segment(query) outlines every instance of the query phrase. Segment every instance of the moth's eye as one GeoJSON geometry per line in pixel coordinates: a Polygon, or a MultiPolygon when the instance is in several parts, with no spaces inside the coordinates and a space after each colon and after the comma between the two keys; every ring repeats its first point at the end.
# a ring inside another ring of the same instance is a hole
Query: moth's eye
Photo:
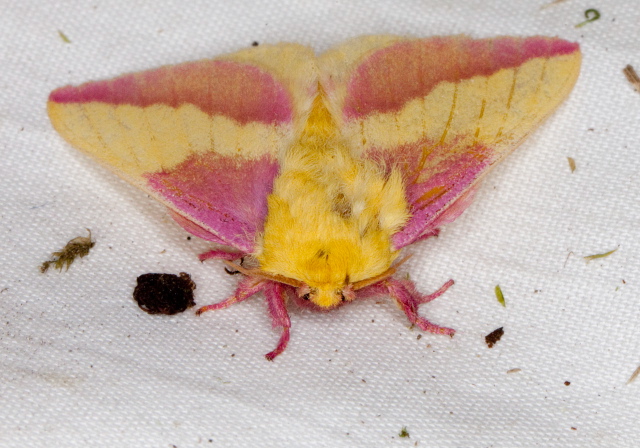
{"type": "Polygon", "coordinates": [[[306,293],[308,294],[304,294],[302,297],[303,300],[308,300],[306,301],[310,300],[310,293],[306,293]]]}
{"type": "Polygon", "coordinates": [[[341,300],[343,303],[346,299],[343,292],[341,290],[340,293],[341,300]]]}

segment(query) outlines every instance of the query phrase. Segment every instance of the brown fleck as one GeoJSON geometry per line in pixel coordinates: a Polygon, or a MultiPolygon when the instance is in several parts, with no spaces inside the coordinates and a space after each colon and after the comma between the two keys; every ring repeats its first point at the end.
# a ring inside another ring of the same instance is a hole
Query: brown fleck
{"type": "Polygon", "coordinates": [[[489,349],[490,348],[491,348],[500,340],[504,333],[503,327],[501,327],[491,332],[491,333],[485,336],[485,341],[489,349]]]}
{"type": "Polygon", "coordinates": [[[627,65],[623,70],[623,72],[627,79],[632,85],[634,89],[638,92],[640,92],[640,78],[635,70],[631,65],[627,65]]]}
{"type": "Polygon", "coordinates": [[[339,193],[334,199],[332,205],[332,210],[343,218],[346,219],[350,218],[352,214],[352,209],[351,204],[343,193],[339,193]]]}
{"type": "Polygon", "coordinates": [[[640,365],[633,373],[628,380],[626,384],[628,385],[629,384],[633,382],[640,374],[640,365]]]}

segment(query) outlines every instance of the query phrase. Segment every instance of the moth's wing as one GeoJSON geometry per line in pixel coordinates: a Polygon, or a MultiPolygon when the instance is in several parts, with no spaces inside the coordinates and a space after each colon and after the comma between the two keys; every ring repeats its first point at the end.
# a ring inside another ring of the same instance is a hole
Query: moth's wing
{"type": "Polygon", "coordinates": [[[475,40],[462,36],[409,39],[392,36],[370,36],[353,40],[326,53],[319,58],[320,80],[330,111],[356,155],[375,160],[387,169],[395,165],[402,171],[406,184],[406,194],[412,216],[403,229],[393,236],[394,247],[401,248],[432,232],[440,225],[455,219],[471,201],[478,182],[489,169],[507,155],[553,111],[570,92],[579,74],[581,59],[579,45],[556,38],[536,37],[525,38],[505,37],[475,40]]]}
{"type": "Polygon", "coordinates": [[[279,157],[302,130],[317,90],[317,63],[312,49],[294,44],[264,45],[214,59],[196,61],[122,76],[114,79],[60,88],[51,93],[48,103],[49,116],[56,130],[70,143],[109,166],[120,176],[149,193],[169,207],[173,216],[185,229],[203,238],[234,247],[248,253],[253,251],[255,234],[261,231],[267,211],[267,198],[279,169],[279,157]]]}

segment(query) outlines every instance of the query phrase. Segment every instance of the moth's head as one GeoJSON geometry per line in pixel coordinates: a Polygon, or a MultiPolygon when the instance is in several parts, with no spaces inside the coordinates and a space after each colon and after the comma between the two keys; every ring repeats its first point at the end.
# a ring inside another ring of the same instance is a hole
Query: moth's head
{"type": "Polygon", "coordinates": [[[342,305],[355,299],[355,292],[352,284],[312,286],[305,284],[297,288],[297,295],[303,302],[307,302],[323,309],[331,309],[342,305]]]}

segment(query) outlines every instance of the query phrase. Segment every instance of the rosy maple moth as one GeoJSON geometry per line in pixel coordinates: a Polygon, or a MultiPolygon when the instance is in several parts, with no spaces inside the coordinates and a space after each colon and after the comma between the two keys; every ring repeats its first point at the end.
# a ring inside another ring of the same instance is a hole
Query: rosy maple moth
{"type": "Polygon", "coordinates": [[[263,291],[274,326],[283,328],[276,349],[265,356],[271,360],[283,351],[289,341],[288,301],[319,310],[329,310],[360,298],[383,295],[392,296],[413,324],[426,331],[453,336],[454,330],[436,325],[418,314],[418,306],[439,296],[454,282],[450,280],[434,293],[422,295],[408,278],[394,278],[404,247],[429,237],[465,211],[486,172],[508,154],[550,114],[570,92],[579,74],[581,57],[578,44],[547,37],[504,37],[476,40],[463,36],[412,39],[386,35],[355,38],[317,57],[311,48],[295,44],[262,45],[212,59],[185,63],[55,90],[49,97],[48,112],[53,125],[63,137],[166,205],[172,217],[188,232],[216,244],[216,248],[199,256],[201,260],[217,258],[244,274],[234,294],[222,302],[201,308],[197,313],[226,307],[263,291]],[[243,258],[247,263],[242,266],[230,262],[243,258]]]}

